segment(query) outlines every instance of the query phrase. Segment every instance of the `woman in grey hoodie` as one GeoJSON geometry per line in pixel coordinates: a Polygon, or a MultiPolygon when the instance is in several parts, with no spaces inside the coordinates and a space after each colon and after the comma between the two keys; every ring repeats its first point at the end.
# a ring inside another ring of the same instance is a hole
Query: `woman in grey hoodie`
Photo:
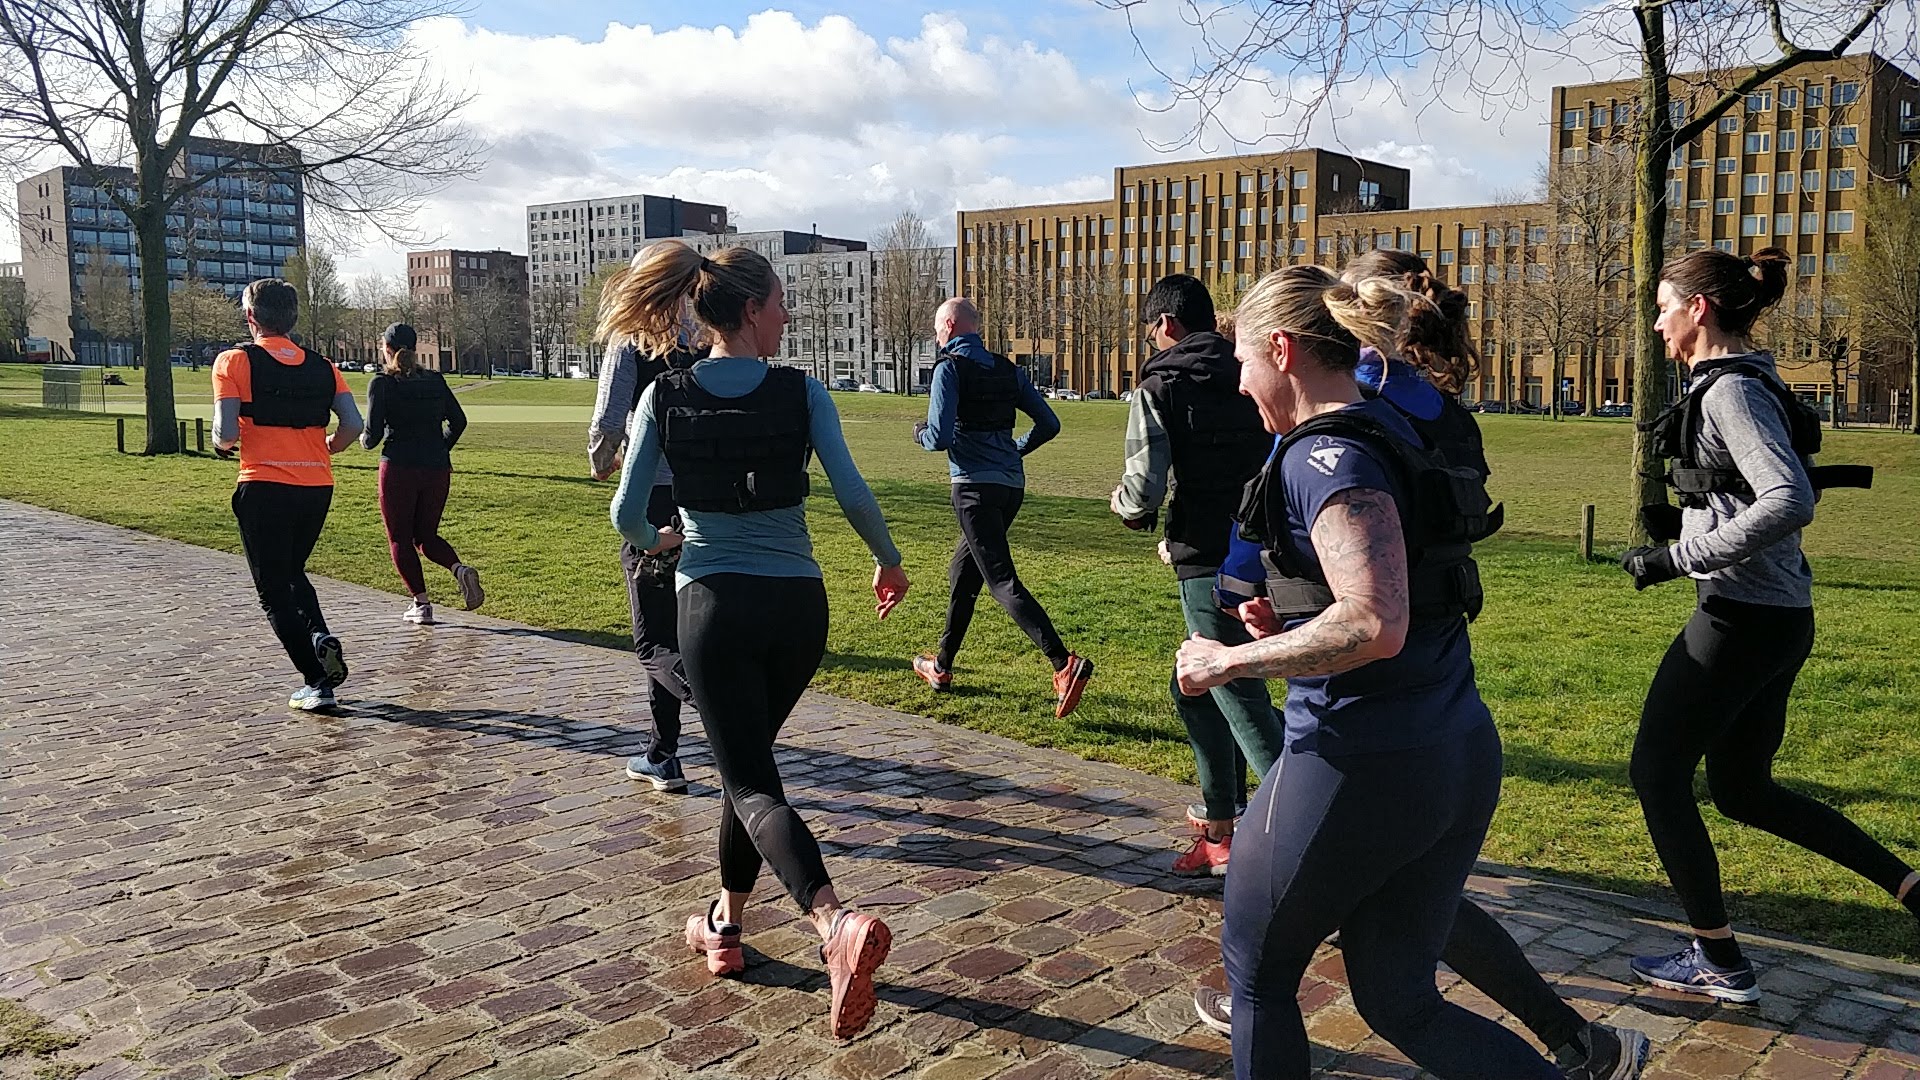
{"type": "Polygon", "coordinates": [[[1693,775],[1704,757],[1712,799],[1722,813],[1830,858],[1876,883],[1920,915],[1919,875],[1835,809],[1775,783],[1771,764],[1783,741],[1790,691],[1815,639],[1810,567],[1801,550],[1801,531],[1814,517],[1815,491],[1808,472],[1813,441],[1794,430],[1818,429],[1780,379],[1771,356],[1756,350],[1748,335],[1756,318],[1783,295],[1790,254],[1770,247],[1749,258],[1711,249],[1691,252],[1667,264],[1658,286],[1658,330],[1674,358],[1690,366],[1690,394],[1659,422],[1677,424],[1675,485],[1683,492],[1678,544],[1635,547],[1621,561],[1638,589],[1686,575],[1695,581],[1698,608],[1667,652],[1651,682],[1629,768],[1658,854],[1687,912],[1694,938],[1682,952],[1631,960],[1635,975],[1657,987],[1747,1003],[1760,997],[1754,971],[1734,940],[1722,895],[1717,858],[1693,796],[1693,775]]]}

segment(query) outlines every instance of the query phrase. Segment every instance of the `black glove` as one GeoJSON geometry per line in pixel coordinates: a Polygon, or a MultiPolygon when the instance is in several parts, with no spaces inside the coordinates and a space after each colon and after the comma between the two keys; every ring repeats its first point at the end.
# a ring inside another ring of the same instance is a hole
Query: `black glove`
{"type": "Polygon", "coordinates": [[[1680,508],[1667,503],[1663,502],[1643,506],[1639,513],[1641,524],[1654,542],[1663,544],[1677,541],[1681,534],[1682,514],[1680,508]]]}
{"type": "Polygon", "coordinates": [[[914,440],[917,444],[924,445],[923,440],[923,436],[929,425],[924,421],[917,421],[914,426],[914,440]]]}
{"type": "Polygon", "coordinates": [[[1676,579],[1682,575],[1673,560],[1671,549],[1664,544],[1635,547],[1626,552],[1621,559],[1621,569],[1633,577],[1636,591],[1643,590],[1649,586],[1676,579]]]}

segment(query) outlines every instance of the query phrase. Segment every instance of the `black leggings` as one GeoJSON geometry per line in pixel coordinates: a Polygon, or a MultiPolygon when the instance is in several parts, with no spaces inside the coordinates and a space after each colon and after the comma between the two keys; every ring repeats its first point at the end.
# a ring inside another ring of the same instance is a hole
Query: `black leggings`
{"type": "Polygon", "coordinates": [[[1001,484],[955,484],[951,486],[951,500],[962,534],[949,567],[950,597],[945,628],[939,643],[937,660],[941,670],[950,670],[965,638],[983,583],[1011,618],[1029,636],[1058,671],[1066,665],[1069,653],[1044,609],[1018,577],[1010,549],[1008,531],[1024,500],[1024,490],[1001,484]]]}
{"type": "Polygon", "coordinates": [[[678,633],[685,670],[724,792],[718,844],[722,888],[730,892],[751,893],[764,859],[803,913],[811,909],[816,892],[830,883],[817,842],[785,797],[774,754],[775,738],[824,656],[828,621],[826,593],[820,579],[775,577],[728,573],[699,577],[680,590],[678,633]]]}
{"type": "Polygon", "coordinates": [[[261,605],[277,638],[308,685],[319,685],[325,676],[312,636],[328,632],[314,588],[306,574],[306,564],[324,527],[333,493],[333,486],[304,486],[265,481],[239,482],[231,499],[250,573],[261,605]]]}
{"type": "MultiPolygon", "coordinates": [[[[621,556],[627,582],[634,649],[648,675],[651,726],[645,752],[660,758],[676,756],[681,732],[681,705],[692,695],[678,647],[676,592],[672,581],[658,585],[642,582],[639,577],[641,551],[629,543],[622,543],[621,556]]],[[[647,521],[657,528],[671,523],[677,512],[670,484],[655,486],[648,502],[647,521]]]]}
{"type": "Polygon", "coordinates": [[[1338,928],[1356,1010],[1376,1033],[1442,1080],[1557,1080],[1562,1074],[1512,1032],[1441,997],[1435,972],[1455,925],[1462,892],[1498,799],[1502,763],[1498,737],[1490,723],[1441,745],[1404,751],[1328,758],[1287,750],[1261,785],[1235,835],[1232,870],[1227,876],[1222,948],[1233,999],[1233,1057],[1237,1080],[1305,1080],[1310,1070],[1308,1042],[1296,996],[1301,978],[1321,940],[1338,928]]]}
{"type": "Polygon", "coordinates": [[[1912,869],[1835,809],[1777,784],[1771,768],[1784,736],[1790,690],[1812,647],[1815,631],[1813,609],[1764,606],[1707,595],[1665,654],[1648,691],[1629,769],[1655,848],[1694,928],[1707,931],[1728,925],[1716,854],[1694,797],[1693,778],[1703,756],[1713,804],[1728,818],[1765,830],[1849,868],[1894,895],[1912,869]]]}

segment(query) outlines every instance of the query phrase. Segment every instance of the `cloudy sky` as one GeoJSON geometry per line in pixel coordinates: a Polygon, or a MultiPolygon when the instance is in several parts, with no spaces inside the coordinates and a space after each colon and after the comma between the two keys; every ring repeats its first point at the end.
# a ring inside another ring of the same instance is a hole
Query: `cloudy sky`
{"type": "MultiPolygon", "coordinates": [[[[475,94],[464,119],[493,147],[485,170],[444,190],[417,217],[421,233],[455,247],[525,249],[523,207],[532,202],[644,192],[727,204],[742,229],[793,228],[864,238],[904,208],[914,208],[950,237],[954,209],[1090,197],[1107,193],[1116,165],[1253,150],[1216,130],[1198,144],[1181,140],[1193,117],[1149,109],[1165,93],[1123,17],[1090,0],[968,0],[934,11],[886,0],[741,4],[720,0],[610,3],[599,0],[477,0],[467,18],[422,24],[415,30],[436,75],[475,94]]],[[[1608,63],[1581,64],[1543,54],[1527,58],[1526,80],[1495,106],[1463,91],[1425,96],[1419,109],[1378,83],[1358,80],[1313,122],[1308,142],[1410,167],[1415,206],[1483,201],[1496,189],[1524,184],[1545,157],[1548,94],[1553,84],[1615,75],[1608,63]]],[[[1235,134],[1249,140],[1268,127],[1288,132],[1257,144],[1276,151],[1298,143],[1296,116],[1268,122],[1273,100],[1253,87],[1229,105],[1235,134]]],[[[399,275],[405,265],[395,245],[371,236],[341,259],[348,272],[399,275]]],[[[1192,48],[1188,28],[1170,22],[1137,27],[1157,61],[1179,58],[1192,48]]],[[[1168,18],[1176,4],[1150,0],[1146,17],[1168,18]]]]}

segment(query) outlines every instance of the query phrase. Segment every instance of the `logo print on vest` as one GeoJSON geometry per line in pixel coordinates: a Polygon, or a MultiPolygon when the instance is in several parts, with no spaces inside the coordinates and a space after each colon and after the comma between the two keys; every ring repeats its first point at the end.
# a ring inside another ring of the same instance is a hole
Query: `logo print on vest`
{"type": "Polygon", "coordinates": [[[1308,455],[1308,461],[1316,470],[1327,476],[1333,476],[1341,459],[1347,451],[1347,447],[1333,442],[1323,435],[1315,443],[1308,455]]]}

